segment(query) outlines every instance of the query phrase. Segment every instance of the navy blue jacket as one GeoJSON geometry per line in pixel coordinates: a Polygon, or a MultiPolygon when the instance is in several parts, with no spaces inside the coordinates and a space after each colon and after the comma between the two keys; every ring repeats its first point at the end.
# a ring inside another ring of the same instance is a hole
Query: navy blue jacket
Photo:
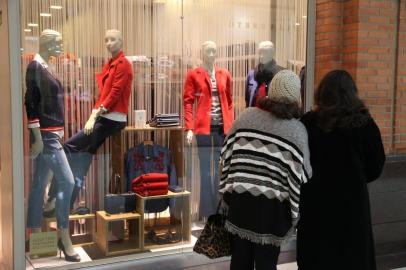
{"type": "Polygon", "coordinates": [[[38,62],[34,60],[29,63],[26,73],[26,81],[25,106],[29,124],[34,124],[38,123],[42,131],[58,131],[64,129],[64,90],[60,81],[38,62]]]}
{"type": "MultiPolygon", "coordinates": [[[[127,185],[127,191],[131,191],[131,183],[133,179],[143,174],[150,173],[164,173],[168,174],[169,181],[169,185],[177,185],[177,177],[176,170],[170,150],[167,148],[156,144],[150,145],[145,145],[142,143],[126,151],[125,166],[127,185]]],[[[169,199],[163,199],[161,200],[148,200],[145,207],[146,212],[159,212],[163,211],[169,206],[169,199]]]]}

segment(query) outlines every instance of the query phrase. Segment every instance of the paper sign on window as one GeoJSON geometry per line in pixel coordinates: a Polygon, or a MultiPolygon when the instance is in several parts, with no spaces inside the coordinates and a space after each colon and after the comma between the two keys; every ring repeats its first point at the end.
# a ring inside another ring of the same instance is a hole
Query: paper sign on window
{"type": "Polygon", "coordinates": [[[52,253],[56,253],[57,249],[57,232],[44,232],[40,233],[35,233],[31,234],[30,239],[30,255],[40,255],[52,253]]]}

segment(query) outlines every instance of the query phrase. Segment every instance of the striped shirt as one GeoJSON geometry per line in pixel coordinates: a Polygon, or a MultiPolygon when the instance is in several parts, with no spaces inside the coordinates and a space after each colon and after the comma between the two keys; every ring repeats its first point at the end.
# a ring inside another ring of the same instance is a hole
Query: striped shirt
{"type": "Polygon", "coordinates": [[[297,119],[283,120],[277,118],[270,113],[257,108],[249,108],[244,111],[234,123],[223,145],[220,162],[220,176],[219,193],[232,195],[236,199],[229,204],[230,212],[226,227],[229,231],[253,242],[264,244],[272,244],[278,246],[293,232],[299,216],[299,201],[301,184],[306,182],[312,174],[310,163],[306,129],[297,119]],[[263,217],[257,217],[262,214],[249,208],[262,209],[265,213],[263,217]],[[255,224],[256,220],[262,224],[255,224]]]}
{"type": "Polygon", "coordinates": [[[212,72],[210,76],[211,83],[212,87],[212,97],[211,116],[211,125],[223,125],[221,106],[218,92],[216,80],[215,76],[215,72],[212,72]]]}

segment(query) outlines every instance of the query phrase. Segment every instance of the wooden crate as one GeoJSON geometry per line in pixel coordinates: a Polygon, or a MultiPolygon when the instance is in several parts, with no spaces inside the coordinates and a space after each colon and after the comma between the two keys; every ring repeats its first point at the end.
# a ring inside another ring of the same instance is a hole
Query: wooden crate
{"type": "MultiPolygon", "coordinates": [[[[84,221],[85,229],[83,230],[85,230],[84,234],[73,234],[71,237],[72,242],[74,246],[80,246],[84,245],[93,244],[95,240],[95,214],[87,214],[85,215],[70,215],[69,218],[69,222],[71,226],[73,222],[80,222],[84,221]]],[[[44,218],[44,231],[51,231],[52,229],[52,223],[56,223],[56,219],[57,218],[54,217],[50,218],[44,218]]]]}
{"type": "Polygon", "coordinates": [[[166,199],[177,198],[182,198],[182,202],[180,203],[181,207],[181,240],[185,243],[190,242],[191,236],[191,223],[190,200],[190,192],[187,191],[175,193],[170,191],[169,190],[167,195],[153,196],[144,197],[136,193],[136,211],[141,214],[142,222],[143,226],[142,230],[141,239],[144,250],[148,250],[156,248],[162,248],[175,245],[179,245],[179,243],[167,244],[161,245],[163,244],[146,244],[145,240],[144,229],[145,223],[144,219],[145,209],[145,205],[148,200],[166,199]]]}
{"type": "Polygon", "coordinates": [[[141,231],[143,227],[141,215],[137,213],[123,213],[111,215],[103,211],[99,211],[96,213],[97,223],[97,228],[96,241],[99,247],[104,253],[106,256],[115,255],[134,253],[142,251],[141,231]],[[133,233],[124,234],[123,240],[115,241],[110,241],[108,237],[111,231],[112,225],[115,222],[122,222],[123,226],[126,226],[126,222],[130,223],[128,227],[132,227],[137,228],[131,232],[133,233]]]}

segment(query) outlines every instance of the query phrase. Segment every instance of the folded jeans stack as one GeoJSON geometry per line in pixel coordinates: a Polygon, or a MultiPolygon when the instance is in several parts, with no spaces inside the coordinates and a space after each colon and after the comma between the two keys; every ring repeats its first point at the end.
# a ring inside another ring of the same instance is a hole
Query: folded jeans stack
{"type": "Polygon", "coordinates": [[[152,119],[147,122],[151,127],[164,127],[179,126],[180,124],[180,118],[178,113],[175,113],[171,114],[156,114],[152,119]]]}

